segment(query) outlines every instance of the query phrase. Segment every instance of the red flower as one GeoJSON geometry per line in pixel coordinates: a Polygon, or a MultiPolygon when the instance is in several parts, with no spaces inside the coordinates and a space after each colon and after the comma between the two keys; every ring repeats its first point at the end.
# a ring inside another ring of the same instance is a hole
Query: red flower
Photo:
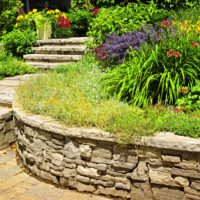
{"type": "Polygon", "coordinates": [[[170,50],[167,52],[167,56],[170,57],[174,55],[174,50],[170,50]]]}
{"type": "Polygon", "coordinates": [[[180,88],[180,91],[184,93],[190,92],[189,91],[189,90],[185,88],[180,88]]]}
{"type": "Polygon", "coordinates": [[[181,57],[181,53],[177,51],[178,52],[174,52],[174,56],[177,57],[181,57]]]}
{"type": "Polygon", "coordinates": [[[67,28],[71,27],[70,26],[70,22],[69,19],[63,16],[59,16],[57,25],[60,27],[67,28]]]}
{"type": "Polygon", "coordinates": [[[199,45],[199,43],[197,42],[192,42],[192,46],[195,48],[197,48],[199,45]]]}
{"type": "Polygon", "coordinates": [[[178,108],[175,108],[174,111],[175,113],[179,113],[182,112],[182,109],[178,108]]]}
{"type": "Polygon", "coordinates": [[[170,25],[171,21],[168,19],[163,21],[162,20],[161,27],[166,27],[170,25]]]}
{"type": "Polygon", "coordinates": [[[92,11],[93,15],[95,15],[101,10],[98,8],[94,8],[92,11]]]}

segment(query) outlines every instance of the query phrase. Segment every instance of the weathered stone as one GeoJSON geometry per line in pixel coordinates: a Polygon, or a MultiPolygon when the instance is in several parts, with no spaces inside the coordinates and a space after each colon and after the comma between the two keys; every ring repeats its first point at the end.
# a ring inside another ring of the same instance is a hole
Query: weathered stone
{"type": "Polygon", "coordinates": [[[161,153],[161,151],[159,149],[146,146],[140,146],[139,150],[138,151],[139,157],[142,158],[156,158],[160,157],[161,153]]]}
{"type": "Polygon", "coordinates": [[[69,188],[76,189],[77,185],[77,182],[75,178],[73,177],[74,178],[68,177],[70,178],[61,177],[60,179],[60,183],[61,185],[69,188]]]}
{"type": "Polygon", "coordinates": [[[92,147],[96,147],[97,146],[97,142],[98,141],[94,140],[83,138],[79,139],[81,138],[76,138],[75,141],[80,144],[88,145],[92,147]]]}
{"type": "Polygon", "coordinates": [[[137,164],[138,162],[138,157],[136,156],[131,156],[129,155],[127,159],[128,164],[129,163],[132,163],[137,164]]]}
{"type": "Polygon", "coordinates": [[[105,188],[101,186],[98,186],[97,191],[96,193],[99,194],[109,195],[115,197],[121,197],[125,199],[129,199],[130,197],[130,193],[126,191],[121,190],[117,190],[114,188],[105,188]]]}
{"type": "Polygon", "coordinates": [[[183,160],[183,161],[175,165],[175,167],[176,167],[188,170],[196,170],[198,166],[197,162],[195,162],[183,160]]]}
{"type": "Polygon", "coordinates": [[[176,156],[172,156],[162,155],[161,157],[164,162],[176,163],[180,163],[181,162],[180,157],[176,156]]]}
{"type": "Polygon", "coordinates": [[[53,139],[50,140],[56,145],[62,146],[63,147],[65,143],[65,140],[61,140],[53,138],[53,139]]]}
{"type": "Polygon", "coordinates": [[[151,158],[149,159],[147,159],[147,163],[151,166],[155,166],[156,167],[162,166],[162,162],[161,159],[151,158]]]}
{"type": "Polygon", "coordinates": [[[131,189],[131,183],[129,182],[127,182],[127,184],[120,183],[116,183],[115,186],[115,188],[119,190],[123,190],[130,191],[131,189]]]}
{"type": "Polygon", "coordinates": [[[76,164],[74,164],[64,163],[64,167],[72,169],[76,168],[76,164]]]}
{"type": "Polygon", "coordinates": [[[65,145],[64,148],[64,153],[67,158],[73,159],[80,158],[80,151],[78,147],[77,148],[71,140],[70,142],[65,145]]]}
{"type": "Polygon", "coordinates": [[[64,156],[62,154],[56,153],[52,153],[51,156],[52,160],[52,164],[56,165],[57,166],[61,166],[63,162],[64,156]]]}
{"type": "Polygon", "coordinates": [[[110,165],[111,164],[111,160],[109,159],[102,158],[98,157],[92,157],[91,162],[102,164],[105,164],[110,165]]]}
{"type": "Polygon", "coordinates": [[[89,145],[81,145],[79,146],[81,157],[91,158],[92,156],[92,150],[89,145]]]}
{"type": "Polygon", "coordinates": [[[31,165],[34,165],[36,162],[36,157],[33,155],[29,153],[24,153],[25,159],[26,157],[26,162],[31,165]]]}
{"type": "Polygon", "coordinates": [[[148,174],[146,173],[148,173],[148,169],[146,163],[147,162],[141,161],[140,161],[137,167],[133,172],[134,173],[132,173],[128,175],[131,179],[136,180],[142,181],[146,182],[149,178],[148,174]]]}
{"type": "Polygon", "coordinates": [[[83,192],[94,192],[96,190],[95,186],[91,185],[87,185],[77,182],[77,186],[76,187],[78,191],[83,192]]]}
{"type": "Polygon", "coordinates": [[[116,169],[115,170],[123,173],[124,172],[128,172],[132,170],[137,166],[137,162],[133,163],[122,163],[117,161],[113,161],[112,159],[111,164],[112,168],[116,169]]]}
{"type": "Polygon", "coordinates": [[[48,180],[56,184],[58,184],[58,179],[50,173],[45,171],[40,171],[39,176],[44,179],[47,180],[48,180]]]}
{"type": "Polygon", "coordinates": [[[90,182],[91,184],[96,185],[100,185],[106,187],[113,187],[114,186],[114,182],[110,181],[105,181],[93,179],[91,179],[90,182]]]}
{"type": "Polygon", "coordinates": [[[195,181],[191,183],[190,187],[197,190],[200,190],[200,181],[195,181]]]}
{"type": "Polygon", "coordinates": [[[102,176],[101,179],[104,181],[109,181],[116,182],[120,183],[118,182],[125,184],[129,184],[130,181],[126,178],[122,177],[115,177],[108,175],[104,175],[106,176],[102,176]]]}
{"type": "Polygon", "coordinates": [[[200,200],[200,197],[188,194],[185,194],[184,199],[182,200],[200,200]]]}
{"type": "Polygon", "coordinates": [[[37,165],[39,169],[41,169],[45,171],[50,171],[50,163],[43,161],[43,162],[37,165]]]}
{"type": "Polygon", "coordinates": [[[148,182],[144,183],[140,183],[141,182],[137,183],[133,183],[133,186],[131,192],[131,199],[136,200],[153,200],[153,197],[150,185],[148,182]]]}
{"type": "Polygon", "coordinates": [[[150,182],[153,184],[163,185],[170,186],[178,186],[180,185],[176,184],[170,173],[164,172],[157,170],[151,170],[150,168],[149,172],[150,182]]]}
{"type": "Polygon", "coordinates": [[[111,175],[109,176],[119,177],[123,177],[126,175],[123,173],[118,172],[108,169],[107,168],[106,174],[111,175]]]}
{"type": "Polygon", "coordinates": [[[59,171],[58,171],[51,169],[50,172],[52,175],[59,176],[59,177],[63,176],[63,172],[59,171]]]}
{"type": "Polygon", "coordinates": [[[64,161],[65,163],[70,164],[75,164],[83,166],[87,165],[86,164],[86,162],[79,159],[73,159],[65,158],[64,161]]]}
{"type": "Polygon", "coordinates": [[[56,166],[51,163],[50,164],[50,168],[56,171],[63,171],[64,167],[62,166],[56,166]]]}
{"type": "Polygon", "coordinates": [[[177,156],[181,156],[183,152],[178,150],[175,151],[170,149],[162,149],[162,155],[166,155],[177,156]]]}
{"type": "Polygon", "coordinates": [[[191,170],[187,170],[176,168],[172,168],[171,173],[173,175],[185,177],[196,178],[196,179],[200,179],[200,173],[196,172],[198,171],[191,170]]]}
{"type": "Polygon", "coordinates": [[[186,189],[184,190],[186,194],[188,194],[200,197],[200,191],[189,187],[186,187],[188,188],[184,188],[186,189]]]}
{"type": "MultiPolygon", "coordinates": [[[[114,161],[118,161],[120,159],[121,155],[119,154],[113,154],[113,159],[114,161]]],[[[125,162],[125,161],[124,160],[124,162],[125,162]]]]}
{"type": "Polygon", "coordinates": [[[153,197],[153,199],[158,200],[182,200],[184,195],[185,194],[181,191],[176,189],[169,188],[159,187],[152,187],[153,197]]]}
{"type": "Polygon", "coordinates": [[[187,178],[179,177],[175,177],[174,179],[176,184],[180,185],[180,186],[184,187],[184,188],[189,186],[189,182],[187,178]]]}
{"type": "Polygon", "coordinates": [[[112,158],[112,154],[110,150],[105,149],[101,148],[99,148],[95,149],[92,153],[92,157],[94,157],[108,159],[110,160],[112,158]]]}
{"type": "Polygon", "coordinates": [[[86,167],[78,166],[77,171],[79,174],[84,176],[93,177],[99,178],[100,176],[97,171],[97,169],[91,168],[86,167]]]}
{"type": "Polygon", "coordinates": [[[53,149],[58,150],[63,150],[63,146],[57,145],[56,145],[50,141],[45,141],[48,146],[53,149]]]}
{"type": "Polygon", "coordinates": [[[76,177],[79,182],[89,184],[90,182],[90,178],[78,175],[76,176],[78,177],[76,177]]]}
{"type": "Polygon", "coordinates": [[[100,171],[106,171],[107,169],[107,165],[106,164],[102,164],[90,163],[86,163],[86,165],[87,167],[94,168],[100,171]]]}
{"type": "Polygon", "coordinates": [[[68,178],[71,177],[75,177],[77,174],[76,169],[72,169],[64,168],[64,169],[63,173],[64,177],[68,178]]]}
{"type": "Polygon", "coordinates": [[[40,171],[42,171],[38,169],[36,165],[32,166],[29,165],[27,166],[31,173],[35,175],[40,176],[40,171]]]}

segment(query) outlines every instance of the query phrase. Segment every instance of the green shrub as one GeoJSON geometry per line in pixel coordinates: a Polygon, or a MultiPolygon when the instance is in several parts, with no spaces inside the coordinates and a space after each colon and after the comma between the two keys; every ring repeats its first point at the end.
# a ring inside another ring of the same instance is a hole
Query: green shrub
{"type": "MultiPolygon", "coordinates": [[[[165,104],[174,104],[178,98],[180,89],[182,87],[192,88],[199,80],[200,69],[199,65],[200,59],[200,53],[199,38],[198,34],[192,32],[186,33],[178,31],[167,35],[155,46],[150,45],[146,45],[138,52],[133,50],[132,52],[127,60],[117,68],[109,71],[105,76],[104,81],[104,86],[105,90],[119,99],[128,101],[134,105],[141,106],[158,103],[165,104]]],[[[169,30],[167,27],[167,34],[169,30]]]]}
{"type": "Polygon", "coordinates": [[[32,52],[32,46],[34,46],[36,42],[37,39],[36,32],[35,32],[31,30],[19,31],[21,30],[13,30],[2,37],[2,40],[3,46],[7,52],[11,53],[15,56],[19,56],[20,57],[24,55],[32,52]]]}
{"type": "Polygon", "coordinates": [[[73,9],[68,12],[70,13],[67,13],[67,16],[70,20],[71,28],[74,34],[74,36],[85,36],[88,30],[89,24],[91,21],[93,17],[92,11],[88,10],[73,9]]]}
{"type": "Polygon", "coordinates": [[[90,24],[89,33],[88,31],[88,36],[92,37],[93,39],[94,46],[95,46],[104,42],[105,42],[105,34],[110,34],[114,33],[118,35],[134,30],[138,30],[146,23],[151,21],[151,19],[156,18],[154,17],[163,11],[157,9],[156,4],[155,4],[151,1],[149,4],[137,3],[128,4],[127,6],[123,7],[119,6],[107,8],[101,8],[100,12],[95,17],[90,24]]]}
{"type": "Polygon", "coordinates": [[[36,69],[31,67],[25,63],[15,58],[10,55],[5,54],[7,53],[1,52],[0,55],[0,78],[8,77],[10,76],[21,75],[29,73],[33,73],[36,72],[36,69]]]}
{"type": "Polygon", "coordinates": [[[22,5],[20,1],[12,0],[1,0],[0,5],[0,37],[4,34],[12,30],[14,27],[16,20],[17,13],[17,9],[21,7],[22,5]]]}

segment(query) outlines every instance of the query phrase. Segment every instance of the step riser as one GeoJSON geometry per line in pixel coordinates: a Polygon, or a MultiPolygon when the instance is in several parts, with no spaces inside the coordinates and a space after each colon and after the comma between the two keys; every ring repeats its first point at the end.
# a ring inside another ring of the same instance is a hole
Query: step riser
{"type": "Polygon", "coordinates": [[[64,63],[75,62],[79,62],[77,61],[81,60],[81,58],[78,60],[56,60],[42,59],[25,59],[26,62],[39,62],[54,63],[64,63]]]}
{"type": "Polygon", "coordinates": [[[83,55],[84,53],[84,51],[54,51],[40,50],[34,50],[34,53],[39,54],[52,54],[67,55],[83,55]]]}

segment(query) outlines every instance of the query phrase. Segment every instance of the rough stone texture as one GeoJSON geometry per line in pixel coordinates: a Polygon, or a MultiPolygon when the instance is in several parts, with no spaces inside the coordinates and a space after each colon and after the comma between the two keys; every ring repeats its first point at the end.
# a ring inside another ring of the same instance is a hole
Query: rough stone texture
{"type": "Polygon", "coordinates": [[[143,139],[135,144],[125,145],[118,144],[115,138],[110,133],[106,133],[100,130],[94,129],[69,128],[49,119],[45,119],[40,116],[28,116],[14,106],[14,116],[16,127],[16,133],[18,141],[18,152],[25,166],[35,175],[59,185],[80,191],[106,195],[118,199],[147,200],[191,200],[200,199],[200,168],[198,150],[200,150],[200,141],[193,139],[185,139],[185,138],[166,133],[166,145],[164,142],[164,133],[160,134],[154,138],[143,139]]]}

